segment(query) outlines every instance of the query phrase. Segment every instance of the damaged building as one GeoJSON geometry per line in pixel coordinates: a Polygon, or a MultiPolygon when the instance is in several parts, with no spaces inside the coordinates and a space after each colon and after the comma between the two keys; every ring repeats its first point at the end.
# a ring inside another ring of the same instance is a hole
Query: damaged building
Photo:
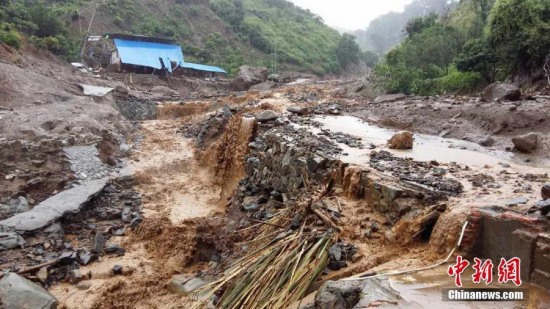
{"type": "Polygon", "coordinates": [[[125,72],[140,74],[148,74],[178,76],[184,75],[198,77],[211,77],[225,75],[226,71],[221,68],[209,65],[186,62],[184,56],[181,46],[169,39],[127,34],[106,34],[99,40],[95,37],[89,37],[93,40],[88,40],[89,46],[84,49],[82,54],[84,59],[92,68],[98,66],[105,67],[106,71],[125,72]]]}

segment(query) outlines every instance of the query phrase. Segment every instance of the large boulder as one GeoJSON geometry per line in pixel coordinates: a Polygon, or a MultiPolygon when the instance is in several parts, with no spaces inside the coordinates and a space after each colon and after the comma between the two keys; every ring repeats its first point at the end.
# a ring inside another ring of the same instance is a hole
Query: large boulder
{"type": "Polygon", "coordinates": [[[388,142],[390,150],[391,149],[412,149],[413,147],[413,133],[412,133],[408,131],[404,131],[394,134],[394,135],[388,142]]]}
{"type": "Polygon", "coordinates": [[[389,94],[387,95],[382,95],[375,98],[374,103],[378,104],[383,103],[389,103],[397,101],[406,99],[406,95],[404,94],[389,94]]]}
{"type": "Polygon", "coordinates": [[[258,122],[262,123],[275,120],[279,117],[279,114],[272,110],[264,110],[256,115],[256,120],[257,118],[258,122]]]}
{"type": "Polygon", "coordinates": [[[14,273],[9,273],[0,280],[0,307],[7,309],[55,309],[58,305],[57,299],[40,286],[14,273]]]}
{"type": "Polygon", "coordinates": [[[528,153],[530,153],[536,150],[538,145],[539,134],[535,133],[530,133],[525,135],[519,136],[513,138],[512,141],[517,150],[521,152],[528,153]]]}
{"type": "Polygon", "coordinates": [[[268,69],[264,67],[256,67],[245,65],[240,67],[236,77],[233,82],[233,89],[237,91],[244,91],[248,90],[251,86],[262,83],[267,80],[268,74],[268,69]]]}
{"type": "Polygon", "coordinates": [[[515,85],[503,83],[494,83],[486,87],[482,95],[483,99],[487,102],[500,102],[504,100],[511,101],[515,101],[520,99],[521,95],[521,91],[515,85]]]}
{"type": "Polygon", "coordinates": [[[277,85],[275,82],[271,81],[265,81],[265,82],[251,86],[249,90],[262,92],[271,90],[277,87],[277,85]]]}

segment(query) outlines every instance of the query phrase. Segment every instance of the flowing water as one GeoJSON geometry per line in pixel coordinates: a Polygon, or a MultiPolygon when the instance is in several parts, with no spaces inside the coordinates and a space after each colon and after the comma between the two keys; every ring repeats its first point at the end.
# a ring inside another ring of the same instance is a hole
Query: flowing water
{"type": "MultiPolygon", "coordinates": [[[[489,150],[477,144],[466,141],[422,134],[415,134],[414,149],[408,150],[384,149],[399,157],[408,157],[418,161],[425,161],[436,160],[442,163],[454,162],[465,165],[481,167],[488,165],[495,165],[501,162],[509,164],[517,169],[523,167],[530,170],[540,168],[550,168],[550,159],[527,157],[526,155],[496,150],[489,150]],[[524,162],[528,158],[530,163],[524,162]]],[[[351,135],[362,139],[363,144],[371,143],[378,147],[385,146],[387,142],[397,131],[373,125],[353,116],[320,116],[313,119],[321,123],[325,129],[351,135]]],[[[350,163],[363,164],[369,160],[371,150],[365,149],[352,148],[344,144],[338,144],[348,155],[342,157],[342,160],[350,163]]],[[[314,133],[319,133],[321,129],[311,128],[314,133]]]]}

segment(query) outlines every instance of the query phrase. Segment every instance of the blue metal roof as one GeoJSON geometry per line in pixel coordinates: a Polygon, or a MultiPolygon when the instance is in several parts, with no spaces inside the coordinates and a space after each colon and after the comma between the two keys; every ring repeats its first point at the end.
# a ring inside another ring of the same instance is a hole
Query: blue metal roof
{"type": "Polygon", "coordinates": [[[118,39],[114,39],[115,44],[122,62],[124,63],[150,67],[161,70],[162,66],[159,58],[161,58],[169,72],[173,71],[170,62],[175,62],[180,66],[184,61],[183,53],[180,46],[173,44],[166,44],[149,42],[137,41],[118,39]]]}
{"type": "Polygon", "coordinates": [[[114,42],[122,62],[123,63],[151,67],[157,69],[163,69],[159,59],[161,57],[169,72],[172,72],[171,62],[176,62],[178,66],[185,68],[193,69],[203,71],[219,73],[226,73],[226,71],[220,68],[201,64],[189,63],[185,62],[181,47],[175,44],[169,44],[119,39],[114,39],[114,42]]]}
{"type": "Polygon", "coordinates": [[[187,62],[184,62],[180,65],[184,68],[194,69],[197,70],[210,72],[221,73],[226,73],[226,71],[218,67],[200,64],[191,63],[187,62]]]}

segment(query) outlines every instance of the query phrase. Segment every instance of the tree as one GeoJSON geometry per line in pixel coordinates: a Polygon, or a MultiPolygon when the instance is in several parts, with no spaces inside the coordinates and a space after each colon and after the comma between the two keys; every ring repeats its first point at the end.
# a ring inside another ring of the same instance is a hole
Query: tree
{"type": "Polygon", "coordinates": [[[378,63],[379,57],[377,54],[371,51],[366,51],[362,53],[361,54],[361,60],[364,61],[367,66],[372,68],[373,67],[378,63]]]}
{"type": "Polygon", "coordinates": [[[340,64],[342,68],[346,68],[348,64],[356,62],[359,58],[360,50],[359,46],[355,40],[357,39],[353,35],[347,34],[343,34],[339,42],[336,52],[337,57],[340,64]]]}
{"type": "Polygon", "coordinates": [[[487,41],[484,39],[475,39],[469,41],[464,45],[463,50],[455,60],[456,66],[459,71],[466,72],[476,72],[480,73],[487,83],[493,83],[495,80],[498,68],[498,59],[496,54],[488,45],[487,41]]]}
{"type": "Polygon", "coordinates": [[[420,17],[414,18],[408,21],[403,30],[403,33],[406,37],[411,38],[416,34],[420,33],[426,29],[431,27],[435,25],[439,16],[433,12],[429,15],[424,17],[420,17]]]}
{"type": "Polygon", "coordinates": [[[546,0],[498,0],[495,4],[489,17],[489,42],[495,49],[497,53],[505,62],[510,64],[512,72],[519,74],[525,73],[530,74],[531,70],[542,67],[546,57],[550,50],[550,1],[546,0]]]}

